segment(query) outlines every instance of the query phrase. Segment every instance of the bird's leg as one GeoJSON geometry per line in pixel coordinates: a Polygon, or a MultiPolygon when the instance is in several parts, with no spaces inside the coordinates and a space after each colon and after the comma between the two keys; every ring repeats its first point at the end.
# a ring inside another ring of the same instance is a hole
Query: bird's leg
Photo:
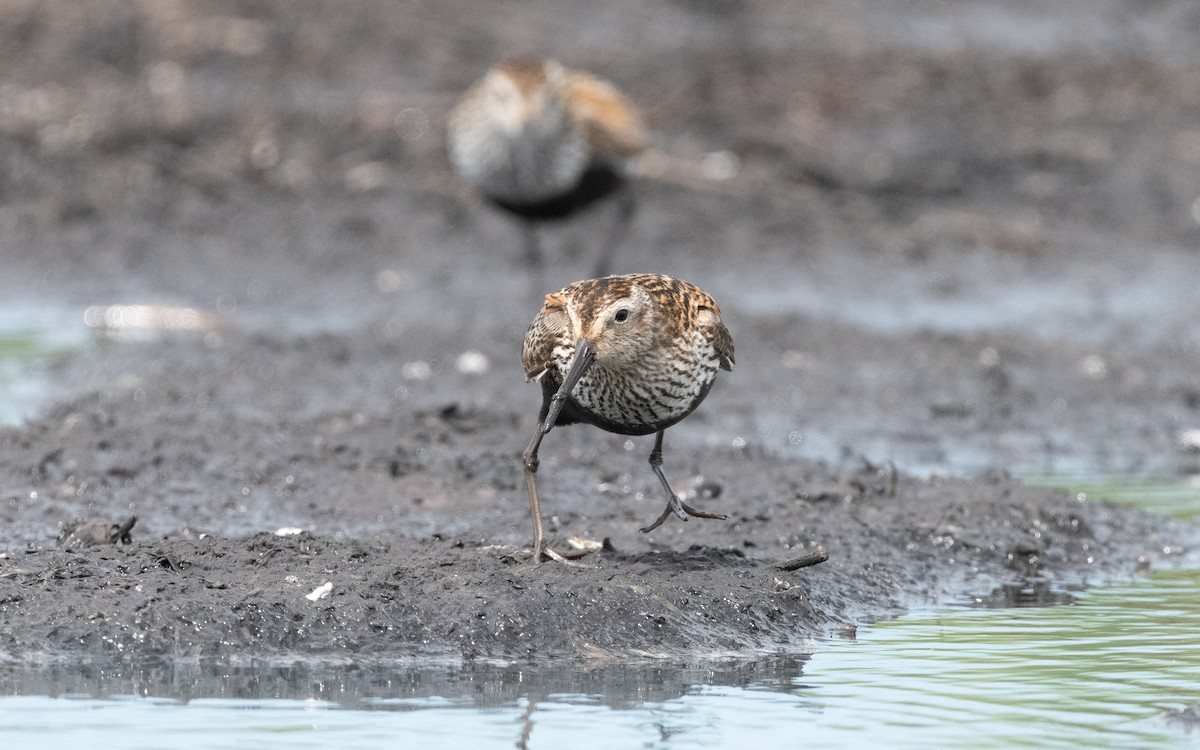
{"type": "Polygon", "coordinates": [[[539,461],[537,453],[545,434],[543,424],[539,422],[536,433],[523,455],[523,464],[532,516],[534,536],[533,547],[533,559],[535,564],[541,564],[543,554],[556,561],[573,566],[577,565],[546,546],[540,509],[536,478],[539,461]]]}
{"type": "Polygon", "coordinates": [[[649,458],[649,462],[654,472],[659,479],[669,498],[667,506],[659,517],[651,524],[641,529],[642,533],[648,533],[658,527],[673,513],[683,521],[687,521],[689,516],[708,519],[725,520],[727,515],[704,512],[690,506],[681,500],[672,489],[662,469],[662,446],[665,430],[661,430],[657,433],[654,447],[649,458]]]}
{"type": "Polygon", "coordinates": [[[627,234],[637,210],[637,206],[633,189],[627,185],[620,192],[616,198],[617,210],[614,222],[611,227],[599,252],[594,271],[594,277],[599,278],[608,275],[615,252],[627,234]]]}
{"type": "Polygon", "coordinates": [[[517,743],[518,750],[527,750],[530,737],[533,729],[534,723],[532,718],[537,706],[538,701],[529,696],[527,707],[522,716],[522,731],[517,743]]]}

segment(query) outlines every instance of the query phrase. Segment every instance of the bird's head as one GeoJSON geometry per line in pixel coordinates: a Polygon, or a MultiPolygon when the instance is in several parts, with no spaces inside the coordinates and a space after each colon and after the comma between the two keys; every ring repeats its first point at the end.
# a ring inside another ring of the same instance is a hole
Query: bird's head
{"type": "Polygon", "coordinates": [[[592,367],[598,365],[607,369],[631,367],[644,358],[645,352],[655,345],[655,325],[658,314],[653,295],[644,287],[626,277],[607,277],[591,281],[576,289],[566,302],[574,339],[574,354],[558,390],[551,401],[544,429],[550,431],[563,405],[577,384],[592,367]]]}
{"type": "Polygon", "coordinates": [[[646,348],[653,345],[657,313],[653,296],[641,285],[633,284],[623,288],[615,287],[602,294],[582,299],[576,314],[576,340],[586,339],[595,350],[596,361],[607,367],[619,367],[639,360],[646,348]]]}
{"type": "Polygon", "coordinates": [[[566,77],[564,68],[556,61],[537,58],[514,58],[494,67],[483,79],[482,88],[483,95],[489,99],[492,105],[488,108],[508,134],[517,135],[529,125],[560,111],[557,101],[561,94],[566,77]]]}

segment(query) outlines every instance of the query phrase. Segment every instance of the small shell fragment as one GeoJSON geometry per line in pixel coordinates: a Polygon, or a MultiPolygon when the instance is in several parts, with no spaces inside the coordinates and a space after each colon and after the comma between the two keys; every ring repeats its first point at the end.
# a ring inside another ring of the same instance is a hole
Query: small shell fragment
{"type": "Polygon", "coordinates": [[[585,538],[578,536],[572,536],[567,538],[567,544],[573,549],[590,552],[600,551],[603,547],[603,543],[599,541],[585,538]]]}
{"type": "Polygon", "coordinates": [[[315,602],[328,597],[331,592],[333,587],[331,582],[326,581],[304,597],[309,600],[315,602]]]}

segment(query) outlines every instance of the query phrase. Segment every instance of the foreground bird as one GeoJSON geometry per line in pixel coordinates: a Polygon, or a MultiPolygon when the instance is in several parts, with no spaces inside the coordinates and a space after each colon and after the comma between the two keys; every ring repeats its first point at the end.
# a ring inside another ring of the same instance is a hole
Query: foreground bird
{"type": "Polygon", "coordinates": [[[562,555],[546,547],[537,488],[538,450],[545,435],[555,426],[586,422],[613,433],[632,435],[658,434],[648,461],[670,499],[660,517],[641,531],[648,532],[662,524],[672,512],[685,522],[689,516],[724,520],[727,516],[700,511],[687,505],[673,492],[662,470],[663,431],[691,413],[708,394],[719,369],[732,370],[735,349],[716,302],[702,290],[687,282],[660,275],[638,274],[607,277],[577,282],[546,296],[544,307],[531,324],[524,339],[522,359],[528,380],[542,383],[543,399],[537,429],[522,458],[534,527],[534,561],[540,563],[543,555],[564,563],[562,555]]]}
{"type": "Polygon", "coordinates": [[[646,134],[634,106],[610,83],[545,58],[518,58],[499,63],[467,91],[449,115],[448,136],[450,158],[458,172],[492,202],[521,220],[525,228],[527,261],[536,268],[542,264],[535,225],[539,221],[565,218],[601,199],[619,192],[622,198],[617,219],[596,261],[597,275],[605,273],[614,250],[627,229],[635,207],[626,179],[628,162],[646,148],[646,134]]]}

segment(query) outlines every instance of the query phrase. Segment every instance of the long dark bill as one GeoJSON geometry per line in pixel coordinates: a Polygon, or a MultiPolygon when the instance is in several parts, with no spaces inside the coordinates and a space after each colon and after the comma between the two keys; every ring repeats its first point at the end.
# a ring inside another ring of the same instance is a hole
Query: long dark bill
{"type": "Polygon", "coordinates": [[[595,360],[595,347],[587,338],[580,337],[576,342],[574,356],[571,364],[559,388],[551,400],[543,428],[543,434],[548,433],[554,425],[563,405],[569,397],[575,386],[593,364],[595,360]]]}

